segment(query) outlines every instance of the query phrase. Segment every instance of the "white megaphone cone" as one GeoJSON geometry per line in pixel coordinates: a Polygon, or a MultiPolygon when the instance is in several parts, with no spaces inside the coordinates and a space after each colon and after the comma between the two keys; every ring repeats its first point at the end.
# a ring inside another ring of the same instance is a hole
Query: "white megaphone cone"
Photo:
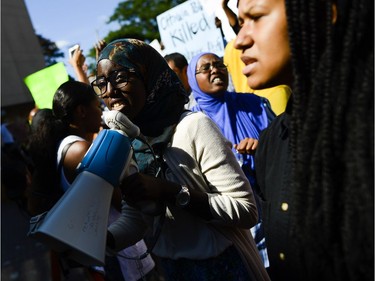
{"type": "Polygon", "coordinates": [[[126,172],[133,154],[130,140],[122,131],[111,129],[113,130],[102,130],[96,138],[77,169],[79,173],[74,182],[50,211],[32,218],[30,222],[31,226],[29,235],[45,243],[52,249],[66,257],[86,266],[99,265],[104,265],[105,257],[107,226],[113,188],[118,186],[121,179],[126,172]]]}

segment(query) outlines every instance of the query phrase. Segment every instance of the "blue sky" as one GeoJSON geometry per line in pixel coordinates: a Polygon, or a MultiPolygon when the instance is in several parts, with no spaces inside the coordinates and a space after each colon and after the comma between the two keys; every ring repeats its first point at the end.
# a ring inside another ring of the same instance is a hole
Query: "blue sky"
{"type": "Polygon", "coordinates": [[[64,62],[68,73],[74,77],[74,73],[68,61],[68,48],[77,43],[80,44],[85,55],[94,45],[97,41],[107,35],[109,31],[119,29],[118,23],[112,24],[106,24],[107,20],[113,14],[115,9],[120,1],[118,0],[107,0],[103,1],[97,0],[44,0],[24,0],[27,8],[34,28],[37,33],[55,42],[65,55],[65,59],[60,60],[64,62]]]}
{"type": "MultiPolygon", "coordinates": [[[[27,8],[34,28],[37,34],[41,34],[44,37],[56,43],[60,50],[64,52],[65,56],[61,61],[64,63],[68,72],[71,76],[75,77],[73,70],[68,61],[68,49],[75,44],[80,44],[81,48],[86,56],[90,48],[92,48],[96,42],[106,36],[110,31],[119,29],[119,25],[116,23],[107,24],[109,17],[113,14],[115,9],[120,1],[118,0],[38,0],[24,0],[27,8]]],[[[221,8],[220,0],[202,0],[202,2],[216,10],[216,14],[221,18],[226,17],[221,8]]],[[[236,0],[230,0],[229,5],[236,13],[236,0]]],[[[224,22],[224,32],[229,31],[231,36],[233,36],[228,24],[224,22]]]]}

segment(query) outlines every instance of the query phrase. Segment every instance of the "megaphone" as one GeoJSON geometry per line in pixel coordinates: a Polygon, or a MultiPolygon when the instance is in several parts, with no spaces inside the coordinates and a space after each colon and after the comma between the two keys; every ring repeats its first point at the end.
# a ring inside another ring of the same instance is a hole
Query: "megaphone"
{"type": "MultiPolygon", "coordinates": [[[[115,110],[110,111],[103,112],[105,123],[109,128],[119,130],[126,133],[130,137],[134,139],[139,139],[145,143],[147,143],[146,139],[140,131],[140,129],[127,118],[127,116],[120,112],[115,110]]],[[[135,206],[145,214],[155,216],[162,214],[165,210],[165,205],[160,202],[158,202],[151,200],[144,200],[136,203],[135,206]]],[[[132,158],[127,170],[126,176],[138,171],[138,165],[132,158]]],[[[150,149],[154,155],[154,153],[151,146],[149,146],[150,149]]]]}
{"type": "Polygon", "coordinates": [[[29,235],[45,243],[52,249],[60,253],[65,257],[86,266],[104,265],[105,257],[107,226],[113,188],[118,186],[122,178],[129,173],[129,164],[132,160],[133,152],[131,144],[131,140],[122,129],[105,129],[101,130],[77,168],[79,173],[69,189],[63,195],[50,211],[31,218],[29,235]]]}

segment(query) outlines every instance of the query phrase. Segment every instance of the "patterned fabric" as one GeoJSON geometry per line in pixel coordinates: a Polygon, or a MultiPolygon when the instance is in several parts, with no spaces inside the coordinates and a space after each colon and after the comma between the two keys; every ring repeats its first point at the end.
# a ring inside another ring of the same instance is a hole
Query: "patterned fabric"
{"type": "Polygon", "coordinates": [[[156,158],[154,157],[161,155],[158,150],[159,146],[161,150],[166,147],[172,136],[174,132],[175,124],[164,129],[163,133],[159,136],[155,138],[147,138],[147,144],[137,139],[133,140],[132,145],[134,149],[135,155],[136,160],[139,171],[146,174],[156,176],[159,171],[158,170],[160,166],[159,163],[155,163],[156,158]],[[153,149],[153,153],[151,150],[150,145],[153,149]],[[156,155],[152,154],[155,153],[156,155]]]}
{"type": "Polygon", "coordinates": [[[103,49],[98,60],[108,59],[115,63],[124,67],[135,71],[136,75],[145,82],[147,99],[144,107],[133,122],[140,128],[142,133],[147,136],[158,136],[163,132],[164,128],[176,123],[179,119],[184,109],[184,104],[188,102],[188,95],[185,91],[181,82],[177,76],[169,66],[165,60],[154,48],[143,42],[135,39],[120,39],[112,42],[103,49]]]}
{"type": "Polygon", "coordinates": [[[181,281],[251,281],[246,269],[239,254],[234,246],[230,246],[220,255],[216,257],[202,260],[195,260],[180,258],[182,259],[174,260],[166,258],[161,258],[160,260],[163,267],[166,280],[181,281]]]}

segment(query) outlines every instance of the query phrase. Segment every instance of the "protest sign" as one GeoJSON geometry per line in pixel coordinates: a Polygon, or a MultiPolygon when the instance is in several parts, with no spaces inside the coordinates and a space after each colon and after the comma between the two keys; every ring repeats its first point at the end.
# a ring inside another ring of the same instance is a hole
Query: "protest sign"
{"type": "Polygon", "coordinates": [[[224,48],[223,37],[219,28],[216,27],[215,22],[215,13],[207,13],[207,11],[199,0],[189,0],[157,16],[158,27],[162,42],[165,48],[163,53],[168,54],[174,52],[178,52],[184,55],[188,61],[196,54],[202,52],[212,52],[222,57],[224,53],[224,48]]]}
{"type": "Polygon", "coordinates": [[[55,92],[60,85],[65,82],[69,79],[64,63],[60,62],[29,75],[24,78],[24,82],[30,91],[32,95],[36,105],[39,109],[48,108],[52,108],[52,102],[55,92]]]}

